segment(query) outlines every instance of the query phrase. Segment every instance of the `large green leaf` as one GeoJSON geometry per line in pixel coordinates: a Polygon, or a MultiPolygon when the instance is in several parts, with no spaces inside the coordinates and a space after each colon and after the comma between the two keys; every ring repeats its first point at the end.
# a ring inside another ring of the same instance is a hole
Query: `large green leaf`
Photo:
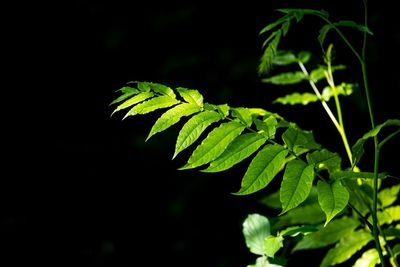
{"type": "Polygon", "coordinates": [[[320,225],[318,231],[311,233],[303,237],[296,245],[293,249],[293,251],[309,249],[314,249],[324,247],[333,244],[337,242],[342,238],[352,232],[360,225],[359,221],[353,218],[347,217],[336,219],[334,220],[326,226],[320,225]]]}
{"type": "Polygon", "coordinates": [[[143,101],[154,96],[155,95],[151,92],[142,92],[138,94],[137,94],[125,101],[121,104],[117,106],[117,108],[112,112],[114,113],[120,110],[127,108],[143,101]]]}
{"type": "Polygon", "coordinates": [[[264,239],[270,235],[270,224],[268,218],[258,214],[249,214],[243,223],[243,227],[242,229],[246,244],[252,253],[259,255],[264,255],[264,239]]]}
{"type": "Polygon", "coordinates": [[[311,190],[314,177],[314,169],[313,165],[309,165],[304,162],[300,160],[294,160],[287,163],[286,169],[284,173],[280,191],[280,197],[282,205],[282,214],[296,207],[302,203],[308,196],[311,190]]]}
{"type": "Polygon", "coordinates": [[[306,75],[302,72],[301,71],[297,71],[295,72],[291,72],[278,74],[274,76],[267,78],[262,79],[262,82],[269,83],[277,85],[286,85],[295,84],[307,79],[306,75]]]}
{"type": "Polygon", "coordinates": [[[364,134],[361,138],[357,140],[357,142],[353,145],[352,149],[353,153],[353,163],[354,167],[360,160],[364,152],[364,147],[363,149],[364,144],[368,139],[378,135],[378,134],[382,129],[383,127],[392,126],[400,126],[400,120],[398,119],[389,119],[383,123],[379,125],[378,125],[373,129],[364,134]]]}
{"type": "Polygon", "coordinates": [[[283,146],[276,144],[272,145],[267,145],[260,151],[256,155],[251,162],[242,180],[241,187],[239,191],[234,194],[241,195],[245,195],[253,193],[262,189],[268,185],[276,175],[283,167],[285,163],[285,158],[288,152],[283,146]]]}
{"type": "Polygon", "coordinates": [[[206,169],[202,171],[207,172],[217,172],[226,170],[245,159],[251,155],[256,151],[266,142],[266,138],[260,134],[254,133],[247,133],[240,136],[238,136],[216,160],[211,162],[210,166],[206,169]]]}
{"type": "Polygon", "coordinates": [[[264,249],[265,255],[269,257],[274,258],[276,252],[282,247],[283,247],[283,236],[275,236],[269,235],[271,236],[266,237],[264,241],[264,249]]]}
{"type": "Polygon", "coordinates": [[[386,207],[392,205],[396,200],[399,196],[400,188],[400,183],[389,188],[386,188],[379,191],[378,196],[379,199],[382,207],[386,207]]]}
{"type": "Polygon", "coordinates": [[[195,115],[186,122],[180,131],[177,140],[175,147],[175,151],[173,157],[174,158],[182,151],[188,147],[196,141],[208,126],[209,126],[213,123],[218,121],[222,119],[221,114],[215,111],[211,111],[207,110],[195,115]]]}
{"type": "Polygon", "coordinates": [[[128,116],[132,116],[138,114],[144,114],[149,113],[158,109],[160,109],[170,107],[179,103],[180,103],[180,101],[176,99],[166,95],[164,96],[159,96],[138,104],[129,110],[129,111],[125,116],[124,118],[128,116]]]}
{"type": "Polygon", "coordinates": [[[151,129],[150,133],[146,139],[146,141],[152,136],[157,133],[161,132],[165,130],[171,126],[177,123],[182,117],[191,115],[200,111],[200,107],[198,105],[191,103],[182,103],[170,109],[163,114],[161,116],[155,123],[151,129]]]}
{"type": "Polygon", "coordinates": [[[351,267],[375,267],[380,261],[379,255],[376,249],[374,248],[373,248],[366,251],[362,254],[360,258],[358,258],[354,265],[351,267]]]}
{"type": "Polygon", "coordinates": [[[199,146],[196,148],[190,157],[187,164],[179,169],[181,170],[194,168],[208,163],[214,160],[222,154],[230,143],[246,128],[242,123],[235,121],[230,121],[222,124],[218,127],[212,130],[199,146]]]}
{"type": "Polygon", "coordinates": [[[329,173],[333,173],[341,169],[341,158],[338,153],[334,153],[324,149],[316,151],[315,151],[311,153],[307,154],[307,160],[309,164],[314,164],[315,168],[318,170],[323,170],[325,169],[329,171],[329,173]]]}
{"type": "Polygon", "coordinates": [[[336,246],[328,251],[321,264],[320,267],[326,267],[338,264],[346,261],[347,260],[358,251],[366,245],[373,239],[372,235],[368,232],[364,230],[359,230],[354,232],[351,232],[344,236],[336,246]]]}
{"type": "Polygon", "coordinates": [[[301,94],[297,92],[295,92],[295,93],[287,95],[283,97],[280,97],[276,99],[273,101],[274,103],[287,104],[293,105],[298,104],[306,105],[310,103],[319,101],[318,97],[314,94],[310,93],[305,93],[301,94]]]}
{"type": "Polygon", "coordinates": [[[188,89],[180,87],[175,89],[178,91],[178,92],[186,102],[196,105],[199,107],[203,107],[203,96],[196,90],[188,89]]]}
{"type": "Polygon", "coordinates": [[[322,210],[323,210],[326,215],[326,219],[325,226],[339,213],[347,206],[349,199],[349,194],[345,187],[341,183],[339,179],[330,184],[324,181],[319,181],[317,185],[318,195],[318,200],[322,210]]]}
{"type": "Polygon", "coordinates": [[[297,155],[301,153],[312,149],[316,149],[321,148],[319,144],[315,142],[312,132],[307,131],[303,131],[299,129],[293,127],[289,127],[282,135],[282,138],[285,143],[290,151],[294,152],[297,155]]]}

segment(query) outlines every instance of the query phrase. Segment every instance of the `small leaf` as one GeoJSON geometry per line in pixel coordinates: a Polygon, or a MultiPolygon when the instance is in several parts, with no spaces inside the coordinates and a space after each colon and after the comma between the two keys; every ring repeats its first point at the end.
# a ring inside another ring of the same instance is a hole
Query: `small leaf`
{"type": "Polygon", "coordinates": [[[353,154],[353,166],[356,166],[357,164],[360,160],[364,152],[364,150],[363,146],[366,140],[375,136],[380,132],[383,127],[392,126],[400,126],[400,120],[398,119],[389,119],[383,123],[379,125],[378,125],[373,129],[364,134],[355,144],[352,148],[353,154]]]}
{"type": "Polygon", "coordinates": [[[303,131],[299,129],[293,127],[289,127],[282,135],[282,138],[285,143],[290,151],[294,152],[297,156],[299,153],[307,151],[311,149],[316,149],[321,148],[319,144],[315,142],[312,132],[307,131],[303,131]]]}
{"type": "Polygon", "coordinates": [[[155,123],[152,127],[150,132],[147,138],[146,137],[146,141],[152,136],[157,133],[161,132],[165,130],[178,122],[182,117],[191,115],[200,111],[200,107],[198,105],[190,103],[182,103],[170,109],[163,114],[161,116],[155,123]]]}
{"type": "Polygon", "coordinates": [[[277,48],[282,34],[282,30],[277,30],[271,34],[269,38],[264,42],[263,47],[266,46],[266,47],[262,56],[260,62],[258,69],[258,73],[260,74],[264,73],[268,73],[270,69],[271,69],[273,64],[273,60],[277,52],[277,48]]]}
{"type": "Polygon", "coordinates": [[[301,94],[296,92],[297,93],[290,94],[283,97],[280,97],[274,100],[273,103],[288,104],[292,105],[299,104],[306,105],[309,103],[315,102],[319,101],[318,97],[314,94],[310,93],[305,93],[301,94]]]}
{"type": "Polygon", "coordinates": [[[154,96],[154,94],[150,92],[142,92],[130,98],[118,106],[117,107],[113,112],[114,113],[120,110],[127,108],[143,101],[154,96]]]}
{"type": "Polygon", "coordinates": [[[149,82],[151,83],[146,83],[154,92],[167,96],[172,97],[170,98],[175,98],[176,96],[173,90],[169,87],[162,84],[156,83],[149,82]]]}
{"type": "Polygon", "coordinates": [[[373,239],[372,235],[364,230],[360,230],[353,232],[349,233],[341,239],[339,243],[333,248],[328,251],[321,264],[320,267],[326,267],[338,264],[346,261],[359,250],[366,245],[373,239]]]}
{"type": "Polygon", "coordinates": [[[241,187],[239,191],[233,194],[240,195],[245,195],[253,193],[262,189],[268,185],[276,175],[283,167],[285,163],[285,158],[288,152],[283,146],[275,144],[277,145],[267,145],[260,151],[256,155],[251,162],[242,180],[241,187]]]}
{"type": "Polygon", "coordinates": [[[257,214],[248,215],[243,224],[243,234],[245,239],[246,245],[252,253],[259,255],[264,255],[264,241],[266,237],[270,235],[270,225],[269,220],[265,217],[261,215],[257,214]]]}
{"type": "Polygon", "coordinates": [[[273,60],[273,64],[275,65],[284,66],[295,63],[298,61],[296,57],[292,52],[288,51],[279,50],[275,56],[273,60]]]}
{"type": "Polygon", "coordinates": [[[264,241],[264,251],[265,255],[269,257],[274,258],[276,252],[282,247],[283,247],[283,239],[285,239],[281,236],[277,236],[277,237],[271,235],[267,237],[266,237],[264,241]]]}
{"type": "MultiPolygon", "coordinates": [[[[332,174],[332,178],[333,180],[346,179],[357,179],[361,178],[366,179],[374,179],[375,175],[374,173],[370,172],[363,172],[343,171],[337,171],[332,174]]],[[[378,176],[379,179],[383,179],[386,177],[386,173],[379,173],[378,176]]]]}
{"type": "Polygon", "coordinates": [[[212,130],[199,146],[196,148],[190,157],[187,164],[181,168],[181,170],[194,168],[208,163],[214,160],[222,154],[227,147],[245,128],[243,124],[236,121],[230,121],[232,122],[223,123],[218,127],[212,130]]]}
{"type": "Polygon", "coordinates": [[[358,258],[354,265],[351,267],[375,267],[377,263],[378,264],[380,263],[380,259],[377,250],[374,248],[373,248],[366,251],[362,254],[360,258],[358,258]]]}
{"type": "Polygon", "coordinates": [[[266,32],[271,30],[276,27],[286,22],[291,19],[291,16],[287,16],[285,15],[274,22],[269,24],[262,29],[259,33],[260,35],[266,32]]]}
{"type": "Polygon", "coordinates": [[[319,230],[314,226],[310,225],[306,225],[304,226],[292,226],[285,229],[279,232],[279,235],[284,236],[290,236],[294,237],[299,235],[300,234],[306,235],[315,232],[319,230]]]}
{"type": "Polygon", "coordinates": [[[203,97],[197,90],[193,90],[180,87],[175,89],[177,90],[177,91],[182,97],[186,102],[197,105],[199,107],[203,107],[203,97]]]}
{"type": "Polygon", "coordinates": [[[317,185],[318,195],[318,200],[320,205],[322,209],[326,215],[326,219],[325,226],[339,213],[347,206],[349,199],[349,194],[345,187],[341,183],[338,179],[331,184],[324,181],[319,181],[317,185]]]}
{"type": "Polygon", "coordinates": [[[263,120],[255,119],[254,122],[257,128],[257,130],[259,130],[261,134],[265,136],[269,139],[274,139],[277,127],[278,127],[278,123],[275,117],[274,116],[270,116],[263,120]]]}
{"type": "Polygon", "coordinates": [[[378,211],[377,214],[378,220],[380,224],[380,225],[387,224],[392,224],[392,222],[400,220],[400,205],[396,205],[398,206],[393,206],[385,208],[383,211],[378,211]]]}
{"type": "MultiPolygon", "coordinates": [[[[310,76],[309,74],[309,79],[315,83],[318,82],[318,81],[326,78],[325,75],[326,70],[327,72],[327,67],[325,66],[319,66],[319,67],[311,71],[310,76]]],[[[331,66],[331,71],[334,72],[337,70],[347,69],[345,65],[334,65],[336,66],[331,66]]]]}
{"type": "Polygon", "coordinates": [[[122,91],[122,95],[121,95],[116,99],[111,102],[110,105],[112,105],[116,103],[118,103],[122,101],[135,94],[139,93],[139,91],[138,89],[126,86],[127,87],[123,87],[117,91],[122,91]]]}
{"type": "Polygon", "coordinates": [[[319,151],[315,151],[309,154],[307,154],[307,159],[308,163],[313,164],[314,164],[318,171],[319,170],[324,170],[324,169],[328,170],[331,174],[340,170],[341,168],[341,158],[338,153],[334,153],[329,151],[325,149],[323,149],[319,151]]]}
{"type": "Polygon", "coordinates": [[[334,220],[325,227],[321,226],[319,227],[319,231],[309,234],[303,237],[296,245],[293,249],[293,251],[321,248],[335,243],[345,236],[352,232],[360,225],[359,221],[353,218],[345,217],[334,220]]]}
{"type": "Polygon", "coordinates": [[[273,76],[269,78],[262,79],[262,82],[269,83],[277,85],[284,85],[295,84],[307,79],[304,73],[300,71],[295,71],[297,72],[291,72],[283,73],[273,76]]]}
{"type": "Polygon", "coordinates": [[[231,110],[232,114],[233,117],[237,118],[241,121],[248,127],[250,127],[252,123],[252,114],[249,109],[240,107],[236,108],[232,108],[231,110]]]}
{"type": "Polygon", "coordinates": [[[202,171],[207,172],[217,172],[226,170],[245,159],[251,155],[261,147],[267,140],[261,135],[256,133],[247,133],[240,136],[238,136],[216,160],[211,162],[210,166],[206,169],[202,171]]]}
{"type": "Polygon", "coordinates": [[[284,214],[277,217],[278,221],[274,223],[273,228],[276,229],[280,229],[287,226],[298,224],[314,224],[323,222],[325,219],[325,215],[322,211],[319,205],[316,202],[315,204],[305,205],[298,206],[297,208],[291,210],[284,214]]]}
{"type": "Polygon", "coordinates": [[[380,191],[379,190],[378,197],[381,202],[382,207],[386,207],[391,205],[395,202],[399,195],[400,189],[400,183],[389,188],[386,188],[380,191]]]}
{"type": "Polygon", "coordinates": [[[305,64],[309,61],[311,57],[311,53],[307,51],[303,51],[299,52],[299,53],[297,57],[300,62],[304,64],[305,64]]]}
{"type": "Polygon", "coordinates": [[[296,207],[302,203],[308,196],[311,190],[314,177],[314,172],[313,165],[308,165],[300,160],[293,160],[288,163],[285,170],[280,190],[280,197],[282,205],[282,214],[296,207]]]}
{"type": "Polygon", "coordinates": [[[178,104],[180,101],[170,97],[171,96],[158,96],[146,101],[139,104],[138,104],[131,109],[129,111],[125,116],[124,118],[138,114],[145,114],[156,110],[159,109],[165,108],[178,104]]]}
{"type": "Polygon", "coordinates": [[[213,123],[218,121],[222,119],[222,116],[218,112],[212,111],[204,111],[195,115],[186,122],[180,131],[177,140],[173,157],[174,158],[182,151],[188,147],[196,141],[208,126],[209,126],[213,123]]]}

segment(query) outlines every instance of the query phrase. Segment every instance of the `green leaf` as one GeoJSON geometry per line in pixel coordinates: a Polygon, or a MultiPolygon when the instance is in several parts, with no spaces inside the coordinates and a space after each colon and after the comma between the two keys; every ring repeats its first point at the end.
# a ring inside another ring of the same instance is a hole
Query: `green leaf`
{"type": "Polygon", "coordinates": [[[341,239],[339,243],[333,248],[328,251],[321,264],[320,267],[326,267],[344,262],[348,260],[353,255],[363,247],[369,243],[373,239],[372,235],[364,230],[359,230],[354,232],[349,233],[341,239]]]}
{"type": "Polygon", "coordinates": [[[324,170],[326,169],[331,174],[340,170],[341,168],[341,158],[338,153],[334,153],[324,149],[321,150],[312,152],[312,153],[307,154],[307,162],[310,164],[314,164],[316,169],[319,170],[324,170]]]}
{"type": "Polygon", "coordinates": [[[303,226],[292,226],[285,229],[279,232],[279,235],[284,236],[290,236],[294,237],[300,234],[306,235],[317,231],[318,229],[314,226],[310,225],[307,225],[303,226]]]}
{"type": "Polygon", "coordinates": [[[338,179],[331,184],[324,181],[319,181],[317,185],[318,195],[318,200],[322,210],[323,210],[326,215],[326,219],[325,226],[339,213],[347,206],[349,199],[349,194],[345,187],[341,183],[338,179]]]}
{"type": "Polygon", "coordinates": [[[270,224],[268,218],[258,214],[249,214],[243,223],[243,227],[242,229],[245,240],[246,245],[252,253],[259,255],[264,255],[264,241],[266,237],[270,235],[270,224]]]}
{"type": "Polygon", "coordinates": [[[196,105],[199,107],[203,107],[203,97],[197,90],[193,90],[180,87],[175,89],[177,90],[177,91],[182,97],[186,102],[196,105]]]}
{"type": "Polygon", "coordinates": [[[262,56],[260,62],[258,69],[258,73],[260,74],[264,73],[268,73],[270,69],[271,69],[273,64],[273,60],[277,52],[277,48],[282,34],[282,30],[278,30],[274,32],[270,35],[270,36],[264,43],[263,47],[266,46],[266,47],[262,56]]]}
{"type": "Polygon", "coordinates": [[[256,155],[251,162],[242,180],[241,187],[239,191],[233,194],[240,195],[245,195],[253,193],[262,189],[266,187],[283,167],[285,163],[285,158],[288,152],[284,147],[280,145],[275,144],[273,145],[267,145],[260,151],[256,155]]]}
{"type": "Polygon", "coordinates": [[[286,169],[284,173],[280,191],[280,197],[282,205],[282,214],[296,207],[302,203],[308,196],[311,190],[314,177],[314,170],[313,165],[308,165],[300,160],[294,160],[287,163],[286,169]]]}
{"type": "Polygon", "coordinates": [[[383,211],[378,211],[377,214],[378,220],[380,224],[381,225],[386,224],[390,224],[395,221],[399,221],[400,219],[400,205],[396,205],[398,206],[393,206],[385,208],[383,211]]]}
{"type": "Polygon", "coordinates": [[[149,83],[145,82],[147,83],[141,83],[150,87],[153,91],[162,95],[168,96],[172,98],[175,98],[176,96],[173,90],[169,87],[162,84],[150,82],[149,83]]]}
{"type": "Polygon", "coordinates": [[[116,103],[118,103],[122,101],[135,94],[139,93],[139,91],[138,89],[126,86],[127,87],[123,87],[117,91],[122,91],[122,95],[121,95],[116,99],[111,102],[110,105],[112,105],[116,103]]]}
{"type": "Polygon", "coordinates": [[[390,119],[377,126],[373,129],[364,134],[360,139],[359,138],[353,147],[352,146],[353,156],[353,166],[356,166],[357,164],[360,160],[364,152],[363,144],[367,141],[367,139],[377,136],[383,127],[392,126],[400,126],[400,120],[398,119],[390,119]]]}
{"type": "Polygon", "coordinates": [[[290,94],[283,97],[280,97],[274,100],[273,103],[288,104],[292,105],[299,104],[306,105],[309,103],[315,102],[319,101],[318,97],[314,94],[310,93],[305,93],[301,94],[296,92],[297,93],[290,94]]]}
{"type": "Polygon", "coordinates": [[[397,227],[389,227],[383,230],[384,234],[385,234],[386,238],[393,237],[400,238],[400,227],[399,227],[400,225],[397,225],[397,227]]]}
{"type": "Polygon", "coordinates": [[[321,248],[335,243],[345,236],[352,232],[360,225],[359,221],[353,218],[345,217],[334,220],[326,226],[320,225],[318,231],[309,234],[303,237],[296,245],[293,249],[293,251],[321,248]]]}
{"type": "Polygon", "coordinates": [[[269,24],[262,29],[259,33],[260,35],[266,32],[271,30],[276,27],[286,22],[291,19],[291,16],[283,16],[274,22],[269,24]]]}
{"type": "Polygon", "coordinates": [[[181,102],[180,101],[170,97],[171,96],[158,96],[146,101],[139,104],[138,104],[131,109],[129,111],[125,116],[124,118],[138,114],[144,114],[149,113],[158,109],[166,108],[177,104],[181,102]]]}
{"type": "Polygon", "coordinates": [[[281,209],[282,207],[280,200],[280,198],[279,191],[274,191],[276,192],[271,193],[266,196],[262,198],[261,197],[260,203],[270,208],[275,209],[281,209]]]}
{"type": "Polygon", "coordinates": [[[307,131],[303,131],[293,127],[289,127],[282,135],[282,138],[285,143],[290,151],[294,152],[297,156],[300,153],[307,151],[311,149],[316,149],[321,148],[319,144],[315,142],[312,132],[307,131]]]}
{"type": "Polygon", "coordinates": [[[301,16],[305,14],[309,14],[316,15],[320,17],[327,18],[329,17],[329,14],[324,10],[305,9],[293,9],[290,8],[286,9],[278,9],[278,11],[288,14],[296,14],[297,17],[301,18],[301,16]]]}
{"type": "Polygon", "coordinates": [[[223,123],[218,127],[212,130],[199,146],[196,148],[190,157],[187,164],[179,169],[181,170],[194,168],[208,163],[214,160],[222,154],[227,147],[246,127],[241,123],[236,121],[230,121],[232,122],[223,123]]]}
{"type": "Polygon", "coordinates": [[[127,108],[143,101],[154,96],[154,94],[150,92],[142,92],[130,98],[118,106],[117,107],[113,112],[114,113],[120,110],[127,108]]]}
{"type": "Polygon", "coordinates": [[[191,115],[200,111],[200,107],[198,105],[190,103],[182,103],[170,109],[163,114],[161,116],[155,123],[151,129],[150,133],[146,139],[146,141],[152,136],[157,133],[161,132],[165,130],[171,126],[177,123],[182,117],[191,115]]]}
{"type": "MultiPolygon", "coordinates": [[[[346,179],[357,179],[361,178],[366,179],[374,179],[375,176],[374,173],[370,172],[363,172],[345,171],[337,171],[333,173],[331,177],[333,180],[346,179]]],[[[378,176],[379,179],[382,179],[386,177],[386,173],[379,173],[378,176]]]]}
{"type": "Polygon", "coordinates": [[[366,251],[362,254],[360,258],[358,258],[354,265],[351,267],[374,267],[381,262],[380,261],[379,255],[376,249],[374,248],[373,248],[366,251]]]}
{"type": "Polygon", "coordinates": [[[379,191],[378,196],[379,200],[381,201],[381,205],[382,207],[386,207],[391,205],[395,202],[399,195],[400,189],[400,183],[389,188],[386,188],[379,191]]]}
{"type": "Polygon", "coordinates": [[[269,78],[262,79],[262,82],[267,83],[269,83],[277,85],[287,85],[299,83],[307,78],[304,73],[300,71],[295,71],[297,72],[291,72],[283,73],[273,76],[269,78]]]}
{"type": "Polygon", "coordinates": [[[322,211],[319,205],[316,202],[315,204],[305,205],[298,206],[297,208],[291,210],[284,214],[277,217],[277,222],[274,223],[273,228],[276,229],[280,229],[287,226],[298,224],[314,224],[323,222],[325,219],[325,215],[322,211]]]}
{"type": "Polygon", "coordinates": [[[231,110],[232,114],[233,117],[237,118],[241,121],[248,127],[250,127],[252,123],[253,119],[252,118],[252,114],[249,109],[240,107],[236,108],[232,108],[231,110]]]}
{"type": "Polygon", "coordinates": [[[277,127],[278,127],[278,123],[275,117],[274,116],[270,116],[263,120],[255,119],[254,118],[254,122],[256,126],[260,133],[269,139],[274,139],[277,127]]]}
{"type": "Polygon", "coordinates": [[[352,84],[348,84],[342,83],[342,84],[335,87],[336,88],[329,87],[329,86],[324,88],[321,94],[323,100],[325,101],[329,101],[332,96],[333,98],[335,94],[340,95],[348,96],[348,95],[352,94],[353,90],[353,86],[352,84]]]}
{"type": "Polygon", "coordinates": [[[215,111],[204,111],[195,115],[186,122],[180,131],[177,140],[175,147],[175,151],[173,157],[174,158],[182,151],[188,147],[196,141],[208,126],[222,119],[222,115],[215,111]]]}
{"type": "Polygon", "coordinates": [[[259,134],[255,133],[247,133],[240,136],[238,136],[216,160],[211,162],[210,166],[206,169],[202,171],[207,172],[217,172],[226,170],[245,159],[251,155],[261,147],[266,141],[265,137],[259,134]]]}
{"type": "Polygon", "coordinates": [[[273,60],[273,64],[276,65],[283,66],[291,64],[299,62],[298,61],[298,60],[294,54],[292,52],[288,51],[279,50],[275,56],[273,60]]]}
{"type": "Polygon", "coordinates": [[[277,236],[277,237],[270,235],[271,236],[266,237],[264,241],[264,249],[265,255],[269,257],[274,258],[276,252],[282,247],[283,247],[283,239],[285,239],[281,236],[277,236]]]}
{"type": "Polygon", "coordinates": [[[304,64],[305,64],[309,61],[311,57],[311,53],[307,51],[301,51],[300,53],[299,51],[298,57],[297,55],[299,61],[304,64]]]}

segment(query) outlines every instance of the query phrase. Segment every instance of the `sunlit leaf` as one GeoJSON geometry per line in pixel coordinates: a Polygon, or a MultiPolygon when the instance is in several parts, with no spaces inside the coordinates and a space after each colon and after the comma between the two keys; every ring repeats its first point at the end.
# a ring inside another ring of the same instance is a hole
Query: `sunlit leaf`
{"type": "Polygon", "coordinates": [[[386,224],[390,224],[395,221],[399,221],[400,219],[400,205],[396,205],[398,206],[393,206],[385,208],[383,211],[378,211],[377,214],[378,220],[381,225],[386,224]]]}
{"type": "Polygon", "coordinates": [[[333,173],[336,172],[341,169],[341,158],[339,154],[331,152],[325,149],[315,151],[311,153],[307,154],[307,159],[308,163],[313,164],[315,165],[316,169],[320,170],[324,170],[325,169],[329,171],[329,173],[333,173]]]}
{"type": "Polygon", "coordinates": [[[243,229],[242,227],[243,234],[245,238],[246,245],[252,253],[259,255],[264,255],[264,241],[266,237],[270,235],[270,224],[268,218],[258,214],[249,214],[243,224],[243,229]]]}
{"type": "Polygon", "coordinates": [[[247,126],[250,127],[253,121],[252,118],[252,114],[250,110],[246,108],[238,107],[240,108],[233,108],[231,109],[232,115],[233,117],[237,118],[241,121],[247,126]]]}
{"type": "Polygon", "coordinates": [[[187,164],[179,169],[189,169],[197,167],[208,163],[214,160],[222,154],[227,147],[246,127],[241,123],[236,121],[230,121],[222,124],[218,127],[212,130],[208,135],[202,142],[194,151],[190,157],[187,164]]]}
{"type": "Polygon", "coordinates": [[[396,200],[399,196],[400,188],[400,183],[389,188],[386,188],[379,191],[378,196],[379,199],[381,203],[382,207],[386,207],[392,205],[396,200]]]}
{"type": "Polygon", "coordinates": [[[242,180],[241,187],[239,191],[233,194],[241,195],[245,195],[253,193],[262,189],[266,187],[283,167],[285,162],[285,158],[288,152],[283,146],[275,144],[277,145],[267,145],[260,151],[256,155],[251,162],[242,180]]]}
{"type": "Polygon", "coordinates": [[[315,142],[312,132],[304,131],[298,129],[296,128],[290,127],[282,134],[282,138],[285,143],[290,151],[292,151],[297,155],[302,152],[307,151],[312,149],[316,149],[321,148],[319,144],[315,142]]]}
{"type": "Polygon", "coordinates": [[[210,166],[206,169],[202,171],[207,172],[217,172],[225,170],[230,168],[234,165],[240,162],[245,159],[251,155],[256,151],[266,142],[266,138],[260,134],[254,133],[248,133],[238,136],[216,160],[211,162],[210,166]]]}
{"type": "Polygon", "coordinates": [[[282,205],[282,213],[284,213],[291,209],[295,208],[303,202],[308,196],[311,190],[312,184],[314,177],[314,170],[313,165],[308,165],[300,160],[293,160],[288,163],[285,170],[280,190],[280,197],[282,205]]]}
{"type": "Polygon", "coordinates": [[[135,95],[127,100],[121,104],[117,106],[117,108],[112,112],[114,113],[120,110],[130,107],[143,101],[154,96],[154,94],[150,92],[142,92],[136,95],[135,95]]]}
{"type": "Polygon", "coordinates": [[[173,90],[169,87],[165,85],[157,83],[150,82],[148,83],[141,83],[148,85],[153,91],[162,95],[164,95],[168,96],[172,98],[175,98],[176,96],[173,90]]]}
{"type": "Polygon", "coordinates": [[[262,82],[267,83],[269,83],[277,85],[286,85],[298,83],[304,80],[306,80],[306,77],[304,73],[300,71],[295,71],[297,72],[290,72],[278,74],[274,76],[267,78],[262,79],[262,82]]]}
{"type": "Polygon", "coordinates": [[[315,232],[309,234],[303,237],[296,245],[293,249],[293,251],[309,249],[314,249],[324,247],[333,244],[337,242],[342,238],[352,232],[360,225],[359,221],[353,218],[343,217],[344,218],[335,219],[325,227],[322,225],[319,226],[319,230],[315,232]]]}
{"type": "Polygon", "coordinates": [[[338,179],[331,184],[324,181],[319,181],[317,185],[318,195],[318,200],[322,210],[323,210],[326,215],[326,219],[325,226],[338,214],[347,206],[349,199],[349,194],[345,187],[341,183],[338,179]]]}
{"type": "Polygon", "coordinates": [[[163,114],[162,114],[160,118],[158,118],[154,125],[153,125],[149,134],[147,138],[145,139],[147,140],[152,136],[157,133],[161,132],[165,130],[178,122],[182,117],[191,115],[200,111],[200,107],[198,105],[191,103],[182,103],[170,109],[163,114]]]}
{"type": "MultiPolygon", "coordinates": [[[[343,179],[357,179],[361,178],[366,179],[373,179],[375,178],[375,174],[372,172],[364,172],[344,171],[337,171],[332,174],[332,179],[336,180],[343,179]]],[[[379,173],[378,176],[379,179],[382,179],[386,177],[386,173],[379,173]]]]}
{"type": "Polygon", "coordinates": [[[318,97],[314,94],[310,93],[302,93],[302,94],[295,92],[297,93],[290,94],[283,97],[280,97],[276,99],[273,101],[274,103],[287,104],[293,105],[298,104],[306,105],[309,103],[315,102],[319,101],[318,97]]]}
{"type": "Polygon", "coordinates": [[[303,226],[292,226],[285,229],[279,232],[279,235],[284,236],[292,236],[292,237],[296,236],[300,234],[307,234],[315,232],[318,230],[315,226],[309,225],[305,225],[303,226]]]}
{"type": "Polygon", "coordinates": [[[178,92],[186,102],[197,105],[199,107],[203,107],[203,96],[196,90],[188,89],[180,87],[175,89],[178,91],[178,92]]]}
{"type": "Polygon", "coordinates": [[[366,251],[362,254],[360,258],[358,258],[354,265],[351,267],[374,267],[381,262],[380,261],[379,255],[376,249],[374,248],[373,248],[366,251]]]}
{"type": "Polygon", "coordinates": [[[364,230],[359,230],[354,232],[351,232],[344,236],[336,246],[328,251],[321,264],[320,267],[326,267],[344,262],[348,260],[353,255],[362,248],[369,243],[373,239],[372,234],[364,230]]]}
{"type": "Polygon", "coordinates": [[[282,247],[283,247],[283,236],[275,236],[269,235],[271,236],[266,237],[264,241],[264,249],[265,255],[272,258],[274,257],[276,252],[282,247]]]}
{"type": "Polygon", "coordinates": [[[124,118],[128,116],[132,116],[138,114],[145,114],[156,110],[159,109],[170,107],[179,103],[180,103],[180,101],[176,99],[169,96],[158,96],[146,101],[139,104],[130,109],[128,113],[126,114],[124,118]]]}
{"type": "Polygon", "coordinates": [[[263,120],[255,119],[254,122],[257,128],[257,130],[259,130],[261,134],[265,136],[269,139],[273,139],[275,136],[276,130],[278,126],[278,123],[275,117],[274,116],[270,116],[263,120]]]}
{"type": "Polygon", "coordinates": [[[118,103],[126,99],[135,94],[139,93],[139,91],[138,89],[127,86],[125,86],[118,90],[118,91],[122,92],[122,96],[121,94],[117,99],[113,100],[110,104],[111,105],[118,103]]]}

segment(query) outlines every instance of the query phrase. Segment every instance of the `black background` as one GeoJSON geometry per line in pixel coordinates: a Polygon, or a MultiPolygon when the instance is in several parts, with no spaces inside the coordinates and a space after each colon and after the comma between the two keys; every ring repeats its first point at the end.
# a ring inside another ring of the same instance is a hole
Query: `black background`
{"type": "MultiPolygon", "coordinates": [[[[240,226],[248,213],[254,212],[269,213],[255,201],[259,195],[242,197],[230,195],[239,189],[244,166],[219,174],[204,174],[196,170],[178,171],[189,155],[184,153],[172,162],[175,139],[180,126],[175,127],[144,142],[150,128],[159,114],[153,114],[121,120],[121,115],[110,116],[113,108],[108,105],[117,95],[115,91],[131,80],[160,82],[175,87],[180,86],[199,89],[209,103],[228,103],[232,106],[257,106],[280,113],[289,120],[298,122],[305,130],[313,130],[318,141],[333,151],[343,152],[339,139],[320,106],[300,107],[281,107],[270,103],[274,98],[288,92],[286,88],[275,88],[261,83],[257,71],[263,38],[258,35],[259,30],[278,16],[275,8],[290,7],[324,9],[331,13],[332,20],[350,19],[362,22],[362,1],[356,1],[282,1],[251,1],[225,4],[187,2],[81,1],[18,3],[11,7],[4,7],[4,63],[3,104],[5,108],[3,124],[3,173],[0,183],[0,237],[2,266],[20,266],[24,263],[59,266],[245,266],[255,260],[245,246],[240,226]]],[[[400,88],[398,72],[400,33],[397,28],[395,9],[371,0],[370,13],[370,28],[374,33],[368,51],[371,93],[378,123],[399,116],[397,96],[400,88]]],[[[353,143],[370,127],[362,89],[344,102],[345,122],[353,143]]],[[[298,49],[318,49],[316,38],[320,24],[317,20],[307,19],[300,25],[293,25],[282,46],[298,49]]],[[[350,67],[343,73],[361,79],[356,59],[343,45],[337,44],[337,61],[350,67]]],[[[400,177],[394,142],[383,151],[382,168],[400,177]]],[[[302,260],[319,260],[322,255],[294,255],[290,267],[302,260]]],[[[344,31],[358,44],[362,34],[344,31]]],[[[362,167],[371,171],[370,161],[367,157],[362,167]]]]}

